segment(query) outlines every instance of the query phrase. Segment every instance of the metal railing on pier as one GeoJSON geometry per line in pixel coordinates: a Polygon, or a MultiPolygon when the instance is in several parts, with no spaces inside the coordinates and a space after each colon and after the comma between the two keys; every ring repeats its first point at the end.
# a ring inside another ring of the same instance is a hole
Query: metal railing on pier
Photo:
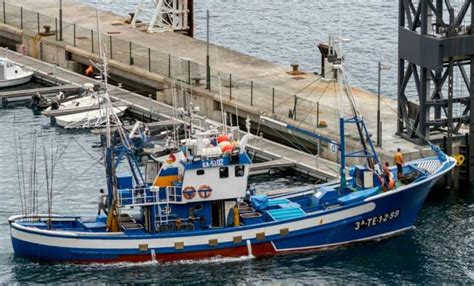
{"type": "MultiPolygon", "coordinates": [[[[331,114],[319,112],[319,99],[309,99],[303,94],[293,94],[268,86],[257,83],[259,78],[238,78],[231,74],[219,71],[211,67],[210,72],[210,90],[218,92],[220,81],[224,100],[231,100],[259,111],[270,116],[279,115],[279,120],[290,119],[301,122],[309,129],[317,128],[321,119],[329,120],[333,118],[331,114]]],[[[206,88],[206,76],[207,70],[206,66],[189,60],[155,50],[152,46],[147,47],[121,39],[116,35],[112,33],[101,35],[102,43],[111,59],[127,65],[132,65],[147,71],[161,75],[185,84],[206,88]]],[[[58,18],[52,17],[14,5],[3,2],[0,6],[0,22],[47,37],[55,37],[55,41],[59,41],[58,18]],[[45,26],[49,26],[49,30],[45,30],[45,26]]],[[[96,30],[83,28],[79,24],[63,21],[62,28],[63,42],[75,47],[98,54],[99,50],[98,43],[98,34],[96,30]]],[[[43,58],[42,53],[38,58],[43,58]]]]}

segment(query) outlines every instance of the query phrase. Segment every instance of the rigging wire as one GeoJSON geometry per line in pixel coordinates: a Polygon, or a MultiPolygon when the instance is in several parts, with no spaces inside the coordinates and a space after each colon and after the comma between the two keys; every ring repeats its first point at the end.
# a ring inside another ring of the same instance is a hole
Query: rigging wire
{"type": "MultiPolygon", "coordinates": [[[[405,120],[404,122],[405,126],[418,136],[418,137],[426,142],[429,146],[434,147],[433,143],[417,130],[410,122],[405,120]]],[[[402,114],[397,110],[394,108],[381,96],[381,102],[389,109],[398,116],[398,117],[403,118],[402,114]]],[[[361,83],[363,88],[368,90],[372,92],[372,95],[375,95],[375,92],[362,83],[359,79],[355,78],[357,80],[361,83]]]]}
{"type": "Polygon", "coordinates": [[[13,121],[13,136],[15,147],[14,145],[15,152],[17,177],[18,183],[18,187],[20,202],[22,213],[23,215],[24,211],[24,205],[23,190],[21,182],[20,169],[20,162],[18,158],[19,157],[18,153],[18,149],[16,133],[16,117],[14,114],[13,121]]]}
{"type": "MultiPolygon", "coordinates": [[[[322,97],[325,93],[329,87],[330,86],[329,83],[328,83],[321,94],[317,101],[313,102],[311,100],[312,104],[311,109],[307,112],[305,116],[302,120],[297,120],[299,121],[299,125],[298,123],[297,127],[301,127],[301,126],[307,119],[313,111],[316,106],[317,106],[320,101],[322,97]]],[[[320,122],[316,122],[316,127],[319,123],[320,122]]]]}

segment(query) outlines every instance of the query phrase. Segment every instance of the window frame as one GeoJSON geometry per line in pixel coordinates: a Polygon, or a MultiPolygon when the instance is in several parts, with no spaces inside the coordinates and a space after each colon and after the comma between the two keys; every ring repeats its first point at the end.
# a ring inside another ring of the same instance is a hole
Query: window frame
{"type": "Polygon", "coordinates": [[[235,177],[240,178],[240,177],[244,177],[245,175],[245,165],[236,165],[234,168],[234,173],[235,177]],[[241,175],[238,174],[238,171],[242,171],[241,175]]]}
{"type": "Polygon", "coordinates": [[[229,167],[227,166],[223,166],[219,168],[219,178],[222,179],[229,178],[229,167]],[[222,172],[222,170],[225,170],[225,172],[222,172]],[[226,174],[225,175],[225,176],[222,175],[226,174]]]}

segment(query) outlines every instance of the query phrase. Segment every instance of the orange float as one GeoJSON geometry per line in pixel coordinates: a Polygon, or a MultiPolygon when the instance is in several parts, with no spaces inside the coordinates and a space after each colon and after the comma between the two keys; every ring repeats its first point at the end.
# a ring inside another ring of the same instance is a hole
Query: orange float
{"type": "Polygon", "coordinates": [[[230,141],[230,139],[228,135],[219,135],[217,138],[217,140],[218,144],[225,141],[230,141]]]}

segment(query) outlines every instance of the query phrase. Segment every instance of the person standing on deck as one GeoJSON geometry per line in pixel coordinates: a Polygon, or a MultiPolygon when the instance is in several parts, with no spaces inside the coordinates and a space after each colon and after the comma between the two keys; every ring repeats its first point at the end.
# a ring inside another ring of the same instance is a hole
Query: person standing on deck
{"type": "Polygon", "coordinates": [[[389,168],[389,163],[387,162],[386,161],[383,167],[383,183],[385,191],[389,191],[390,189],[390,182],[391,172],[389,168]]]}
{"type": "Polygon", "coordinates": [[[403,176],[403,168],[404,162],[400,147],[399,149],[398,147],[397,151],[394,156],[394,160],[396,164],[397,168],[397,175],[399,182],[403,176]]]}
{"type": "Polygon", "coordinates": [[[108,214],[106,206],[106,201],[107,195],[105,194],[103,189],[100,189],[99,197],[98,210],[98,215],[100,215],[102,210],[105,214],[105,215],[109,215],[108,214]]]}

